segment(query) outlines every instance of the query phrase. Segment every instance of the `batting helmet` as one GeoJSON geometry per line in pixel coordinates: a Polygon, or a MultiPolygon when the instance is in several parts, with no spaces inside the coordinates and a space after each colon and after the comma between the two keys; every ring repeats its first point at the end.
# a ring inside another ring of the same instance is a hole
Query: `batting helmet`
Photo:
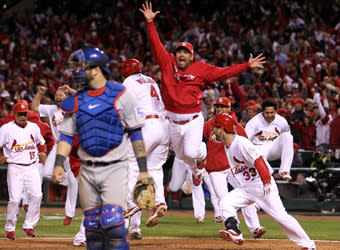
{"type": "Polygon", "coordinates": [[[70,69],[72,73],[73,82],[76,88],[83,88],[87,86],[86,79],[86,70],[90,68],[95,68],[93,67],[99,66],[104,74],[112,75],[109,69],[108,70],[109,57],[102,51],[98,48],[87,48],[85,49],[80,49],[74,52],[69,56],[68,63],[70,69]]]}
{"type": "Polygon", "coordinates": [[[120,72],[123,77],[126,78],[131,75],[135,73],[138,73],[142,71],[141,63],[136,59],[128,59],[124,61],[122,70],[120,72]]]}
{"type": "Polygon", "coordinates": [[[224,128],[226,132],[232,133],[234,130],[234,126],[235,128],[236,123],[232,116],[228,114],[224,113],[220,113],[222,114],[216,114],[213,121],[213,126],[216,127],[220,127],[224,128]]]}

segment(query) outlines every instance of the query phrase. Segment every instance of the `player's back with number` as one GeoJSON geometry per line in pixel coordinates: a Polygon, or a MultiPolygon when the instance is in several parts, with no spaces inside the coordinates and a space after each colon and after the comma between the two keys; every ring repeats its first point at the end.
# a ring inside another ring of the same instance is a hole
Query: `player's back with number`
{"type": "Polygon", "coordinates": [[[137,98],[138,102],[138,107],[140,108],[140,112],[145,115],[147,114],[160,113],[164,113],[164,105],[162,101],[160,91],[158,86],[156,82],[152,78],[141,73],[137,73],[129,76],[124,80],[123,84],[129,91],[134,93],[137,98]]]}

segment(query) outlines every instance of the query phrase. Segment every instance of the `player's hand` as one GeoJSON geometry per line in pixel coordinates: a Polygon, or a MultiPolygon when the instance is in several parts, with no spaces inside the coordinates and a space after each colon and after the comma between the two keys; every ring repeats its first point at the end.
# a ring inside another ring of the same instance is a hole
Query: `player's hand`
{"type": "Polygon", "coordinates": [[[47,89],[47,87],[40,85],[38,87],[38,92],[40,95],[44,95],[46,93],[47,89]]]}
{"type": "Polygon", "coordinates": [[[153,12],[152,9],[152,3],[147,1],[146,0],[145,4],[142,4],[142,10],[141,8],[139,9],[143,14],[146,20],[146,22],[152,22],[156,15],[160,13],[160,11],[153,12]]]}
{"type": "Polygon", "coordinates": [[[62,183],[65,179],[65,171],[63,167],[61,166],[55,166],[54,169],[52,176],[52,182],[57,183],[55,184],[62,183]]]}
{"type": "Polygon", "coordinates": [[[47,155],[45,153],[41,152],[38,154],[39,158],[39,162],[44,163],[47,157],[47,155]]]}
{"type": "Polygon", "coordinates": [[[250,68],[264,68],[263,65],[265,62],[266,64],[265,58],[262,53],[260,54],[254,58],[253,59],[253,54],[250,54],[250,57],[248,61],[250,68]]]}
{"type": "Polygon", "coordinates": [[[284,180],[291,181],[292,179],[292,177],[291,177],[289,172],[282,172],[280,173],[279,174],[280,178],[284,180]]]}
{"type": "Polygon", "coordinates": [[[63,91],[66,95],[71,94],[75,94],[77,91],[74,89],[73,89],[67,85],[63,85],[60,87],[58,88],[63,91]]]}
{"type": "Polygon", "coordinates": [[[269,183],[267,184],[265,184],[264,186],[263,193],[264,191],[264,196],[269,195],[271,190],[271,184],[269,183]]]}
{"type": "Polygon", "coordinates": [[[0,165],[1,165],[7,162],[7,158],[6,157],[2,155],[1,157],[0,155],[0,165]]]}
{"type": "Polygon", "coordinates": [[[148,172],[140,172],[139,177],[138,175],[137,181],[145,178],[151,177],[148,172]]]}

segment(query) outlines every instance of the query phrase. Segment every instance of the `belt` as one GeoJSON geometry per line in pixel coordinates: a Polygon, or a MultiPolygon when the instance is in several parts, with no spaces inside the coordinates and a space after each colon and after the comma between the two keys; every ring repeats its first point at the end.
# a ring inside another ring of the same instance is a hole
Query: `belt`
{"type": "Polygon", "coordinates": [[[28,164],[20,163],[13,163],[11,162],[7,164],[13,164],[23,166],[28,166],[32,165],[36,163],[36,161],[33,162],[28,164]]]}
{"type": "Polygon", "coordinates": [[[194,116],[187,120],[179,121],[175,121],[171,119],[168,117],[166,117],[169,121],[179,125],[183,125],[199,117],[199,115],[194,115],[194,116]]]}
{"type": "Polygon", "coordinates": [[[95,162],[88,160],[86,161],[82,161],[82,164],[89,166],[96,167],[102,167],[114,164],[120,162],[120,160],[111,161],[109,162],[101,162],[99,161],[95,162]]]}
{"type": "Polygon", "coordinates": [[[149,115],[145,116],[145,119],[150,119],[154,118],[155,119],[159,119],[159,116],[156,114],[151,114],[153,115],[149,115]]]}

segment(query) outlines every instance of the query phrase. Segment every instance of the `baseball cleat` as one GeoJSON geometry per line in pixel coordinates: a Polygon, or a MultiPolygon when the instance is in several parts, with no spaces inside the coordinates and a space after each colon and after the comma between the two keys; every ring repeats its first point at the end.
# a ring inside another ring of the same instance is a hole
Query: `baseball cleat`
{"type": "Polygon", "coordinates": [[[279,173],[279,176],[283,179],[289,181],[293,180],[292,179],[292,177],[291,177],[289,172],[283,172],[279,173]]]}
{"type": "Polygon", "coordinates": [[[73,241],[73,245],[76,246],[80,246],[87,247],[87,243],[85,239],[84,241],[73,241]]]}
{"type": "Polygon", "coordinates": [[[147,228],[148,227],[152,227],[158,224],[160,220],[160,218],[164,216],[167,210],[167,207],[165,203],[159,203],[155,208],[152,214],[148,219],[146,223],[147,228]]]}
{"type": "Polygon", "coordinates": [[[124,218],[126,219],[132,216],[136,213],[140,211],[142,211],[142,209],[137,206],[135,207],[134,207],[130,209],[125,213],[124,218]]]}
{"type": "Polygon", "coordinates": [[[204,219],[202,217],[198,217],[197,219],[196,217],[196,222],[200,224],[203,224],[204,223],[204,219]]]}
{"type": "Polygon", "coordinates": [[[67,226],[71,224],[72,222],[72,217],[66,216],[64,220],[64,225],[67,226]]]}
{"type": "Polygon", "coordinates": [[[142,237],[141,233],[137,232],[132,232],[134,233],[129,233],[128,238],[131,240],[141,240],[142,238],[142,237]]]}
{"type": "Polygon", "coordinates": [[[27,237],[35,238],[36,236],[36,235],[33,229],[23,229],[23,233],[25,233],[27,237]]]}
{"type": "Polygon", "coordinates": [[[6,231],[6,236],[7,240],[16,240],[16,237],[14,231],[6,231]]]}
{"type": "Polygon", "coordinates": [[[193,173],[192,175],[192,179],[193,183],[195,186],[199,186],[201,184],[202,178],[202,174],[200,174],[196,177],[193,173]]]}
{"type": "Polygon", "coordinates": [[[255,239],[260,238],[266,233],[266,229],[263,227],[259,227],[258,229],[257,227],[253,233],[254,240],[255,239]]]}
{"type": "Polygon", "coordinates": [[[213,221],[215,222],[213,223],[218,223],[222,222],[222,217],[220,216],[216,216],[217,217],[214,217],[213,221]]]}
{"type": "Polygon", "coordinates": [[[220,238],[224,239],[229,240],[238,245],[240,245],[244,244],[244,240],[242,234],[238,234],[236,233],[231,229],[227,230],[219,230],[218,235],[220,238]]]}
{"type": "Polygon", "coordinates": [[[312,248],[304,247],[300,249],[303,250],[316,250],[316,248],[314,247],[312,248]]]}

